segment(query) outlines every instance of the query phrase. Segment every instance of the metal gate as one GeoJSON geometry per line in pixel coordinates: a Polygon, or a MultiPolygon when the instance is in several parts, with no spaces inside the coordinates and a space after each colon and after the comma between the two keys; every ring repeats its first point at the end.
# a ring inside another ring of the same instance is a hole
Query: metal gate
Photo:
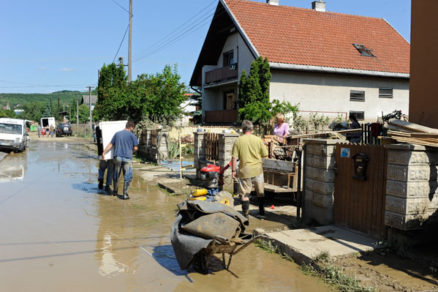
{"type": "Polygon", "coordinates": [[[384,220],[385,207],[387,154],[386,150],[383,146],[373,145],[363,145],[337,144],[336,149],[336,172],[334,202],[334,220],[336,225],[344,226],[370,235],[377,239],[384,239],[386,235],[384,220]]]}

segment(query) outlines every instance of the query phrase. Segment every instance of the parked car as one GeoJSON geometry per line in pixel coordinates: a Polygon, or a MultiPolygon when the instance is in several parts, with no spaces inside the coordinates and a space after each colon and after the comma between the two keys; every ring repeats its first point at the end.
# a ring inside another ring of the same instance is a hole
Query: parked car
{"type": "Polygon", "coordinates": [[[56,129],[56,135],[57,137],[66,136],[70,136],[72,135],[72,131],[71,124],[69,123],[59,123],[56,129]]]}
{"type": "Polygon", "coordinates": [[[11,150],[17,152],[25,150],[28,144],[29,137],[26,131],[26,125],[25,120],[19,119],[0,118],[0,149],[11,150]]]}

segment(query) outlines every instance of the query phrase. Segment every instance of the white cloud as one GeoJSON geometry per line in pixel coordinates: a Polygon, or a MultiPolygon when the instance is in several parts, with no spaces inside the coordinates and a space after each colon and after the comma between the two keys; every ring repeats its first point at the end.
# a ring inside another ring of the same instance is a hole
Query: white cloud
{"type": "Polygon", "coordinates": [[[48,69],[48,68],[44,66],[40,66],[38,69],[38,71],[47,71],[48,69]]]}
{"type": "Polygon", "coordinates": [[[61,68],[60,71],[63,72],[72,72],[76,70],[73,68],[61,68]]]}

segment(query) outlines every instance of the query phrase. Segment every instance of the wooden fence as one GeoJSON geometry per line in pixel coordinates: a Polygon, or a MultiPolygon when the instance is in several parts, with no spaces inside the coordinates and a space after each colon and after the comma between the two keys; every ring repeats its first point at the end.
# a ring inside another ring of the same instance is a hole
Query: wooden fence
{"type": "Polygon", "coordinates": [[[365,145],[380,145],[382,140],[378,139],[378,136],[383,136],[383,126],[382,124],[374,123],[372,124],[368,123],[366,124],[361,124],[362,131],[361,140],[360,144],[365,145]]]}
{"type": "Polygon", "coordinates": [[[204,142],[205,158],[208,160],[219,160],[219,135],[216,133],[206,133],[205,137],[204,138],[204,142]]]}

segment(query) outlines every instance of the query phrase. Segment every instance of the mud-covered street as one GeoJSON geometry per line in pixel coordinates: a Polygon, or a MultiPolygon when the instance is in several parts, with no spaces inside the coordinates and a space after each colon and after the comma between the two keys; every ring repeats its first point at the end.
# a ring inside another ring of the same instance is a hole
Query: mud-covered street
{"type": "Polygon", "coordinates": [[[99,193],[97,186],[97,154],[83,143],[63,141],[33,141],[24,153],[8,155],[0,164],[0,281],[1,291],[218,291],[324,291],[328,289],[320,280],[303,274],[297,265],[274,254],[270,254],[254,246],[249,247],[233,259],[230,271],[223,270],[220,264],[213,265],[212,273],[206,275],[179,270],[169,238],[170,229],[175,217],[176,205],[182,198],[172,197],[162,192],[156,186],[143,183],[136,174],[130,191],[131,199],[126,201],[99,193]]]}

